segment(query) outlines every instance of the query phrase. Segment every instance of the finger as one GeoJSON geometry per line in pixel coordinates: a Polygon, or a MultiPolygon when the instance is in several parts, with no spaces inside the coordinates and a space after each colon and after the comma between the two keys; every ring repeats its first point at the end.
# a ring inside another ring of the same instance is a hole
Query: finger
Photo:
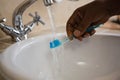
{"type": "Polygon", "coordinates": [[[73,40],[73,35],[74,29],[71,24],[68,23],[66,27],[66,29],[67,35],[70,40],[73,40]]]}
{"type": "Polygon", "coordinates": [[[82,41],[81,32],[79,30],[75,30],[73,34],[75,36],[73,37],[79,40],[82,41]]]}
{"type": "Polygon", "coordinates": [[[80,37],[81,36],[81,32],[79,30],[75,30],[73,33],[76,38],[80,37]]]}
{"type": "MultiPolygon", "coordinates": [[[[80,39],[78,40],[82,41],[82,38],[85,37],[90,36],[90,34],[85,32],[86,30],[87,25],[85,23],[85,27],[81,27],[79,26],[75,27],[73,34],[75,38],[80,39]],[[86,33],[86,35],[84,37],[83,35],[86,33]]],[[[89,24],[88,23],[88,25],[89,25],[89,24]]],[[[84,25],[83,24],[83,26],[84,26],[84,25]]]]}
{"type": "Polygon", "coordinates": [[[86,22],[87,23],[83,22],[79,25],[79,27],[75,29],[78,29],[80,32],[80,36],[84,35],[85,34],[87,29],[90,24],[86,22]]]}
{"type": "Polygon", "coordinates": [[[70,18],[67,23],[67,26],[66,31],[67,29],[67,34],[70,40],[74,39],[73,38],[73,33],[75,29],[78,29],[76,28],[80,26],[77,25],[79,25],[82,19],[80,13],[80,11],[79,13],[77,9],[70,18]],[[72,37],[71,38],[71,36],[72,36],[72,37]]]}
{"type": "Polygon", "coordinates": [[[83,39],[83,37],[78,37],[77,39],[80,41],[84,40],[83,39]]]}
{"type": "Polygon", "coordinates": [[[79,25],[82,21],[83,15],[82,17],[82,12],[81,12],[77,10],[76,13],[75,22],[77,23],[74,23],[78,25],[79,28],[79,25]]]}
{"type": "Polygon", "coordinates": [[[90,36],[90,34],[89,33],[85,33],[83,36],[83,38],[86,38],[90,36]]]}
{"type": "Polygon", "coordinates": [[[92,30],[90,33],[90,36],[94,35],[96,32],[96,30],[92,30]]]}

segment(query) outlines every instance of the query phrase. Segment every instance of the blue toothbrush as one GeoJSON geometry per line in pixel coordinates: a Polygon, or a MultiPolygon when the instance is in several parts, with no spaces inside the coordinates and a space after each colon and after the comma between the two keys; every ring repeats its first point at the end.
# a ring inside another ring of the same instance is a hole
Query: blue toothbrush
{"type": "MultiPolygon", "coordinates": [[[[54,48],[58,47],[63,44],[69,41],[70,41],[68,37],[64,38],[61,42],[59,39],[56,39],[50,42],[50,47],[51,49],[54,48]]],[[[98,25],[87,28],[86,32],[90,32],[96,28],[102,26],[100,25],[102,24],[98,25]]]]}

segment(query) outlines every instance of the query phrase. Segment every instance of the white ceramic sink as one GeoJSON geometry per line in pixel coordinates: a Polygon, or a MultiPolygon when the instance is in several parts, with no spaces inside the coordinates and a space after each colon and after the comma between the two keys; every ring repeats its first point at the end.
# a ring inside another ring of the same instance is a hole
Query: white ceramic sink
{"type": "MultiPolygon", "coordinates": [[[[17,43],[11,46],[4,51],[0,56],[0,63],[1,71],[3,72],[5,76],[11,80],[120,80],[120,35],[115,35],[97,34],[93,36],[85,39],[81,42],[75,39],[71,42],[67,43],[62,46],[55,49],[50,49],[49,47],[49,43],[52,37],[52,35],[46,35],[33,38],[20,42],[17,43]],[[52,54],[57,54],[57,57],[53,57],[56,56],[52,54]]],[[[63,33],[57,35],[58,38],[62,39],[66,35],[63,33]]]]}

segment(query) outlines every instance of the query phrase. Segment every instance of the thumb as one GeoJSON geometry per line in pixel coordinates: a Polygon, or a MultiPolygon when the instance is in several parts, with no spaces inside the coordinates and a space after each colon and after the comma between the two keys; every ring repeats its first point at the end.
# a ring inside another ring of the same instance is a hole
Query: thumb
{"type": "Polygon", "coordinates": [[[73,36],[74,28],[70,25],[72,24],[67,23],[66,29],[67,35],[70,40],[73,40],[73,36]]]}
{"type": "Polygon", "coordinates": [[[76,26],[74,32],[73,33],[75,37],[80,37],[85,33],[87,29],[90,25],[87,21],[87,23],[83,22],[84,23],[80,23],[77,27],[76,26]]]}

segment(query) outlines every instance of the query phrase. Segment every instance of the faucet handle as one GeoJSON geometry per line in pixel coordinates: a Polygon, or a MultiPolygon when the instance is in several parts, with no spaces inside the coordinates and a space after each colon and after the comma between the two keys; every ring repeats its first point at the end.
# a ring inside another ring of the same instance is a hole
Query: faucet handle
{"type": "Polygon", "coordinates": [[[6,18],[2,18],[1,20],[0,18],[0,23],[5,22],[6,22],[6,18]]]}
{"type": "Polygon", "coordinates": [[[39,13],[35,12],[35,15],[34,15],[30,13],[29,12],[29,17],[30,15],[33,19],[33,23],[34,22],[38,25],[39,22],[44,25],[46,24],[41,20],[41,17],[37,14],[39,13]]]}

